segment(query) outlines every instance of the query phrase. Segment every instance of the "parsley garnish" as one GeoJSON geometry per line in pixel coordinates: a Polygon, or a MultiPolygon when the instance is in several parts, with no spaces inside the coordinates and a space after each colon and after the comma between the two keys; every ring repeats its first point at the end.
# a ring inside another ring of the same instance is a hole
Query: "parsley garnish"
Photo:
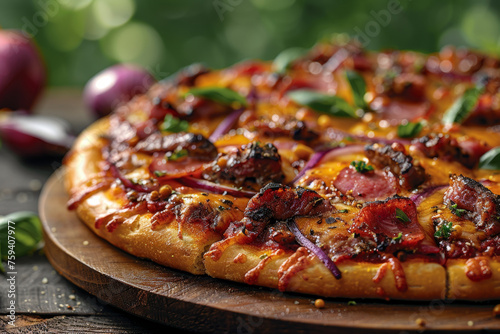
{"type": "Polygon", "coordinates": [[[166,172],[158,171],[154,171],[155,176],[158,177],[162,177],[166,175],[166,172]]]}
{"type": "Polygon", "coordinates": [[[176,152],[172,152],[170,156],[167,156],[167,160],[170,161],[176,161],[184,157],[188,156],[188,151],[185,149],[181,149],[179,150],[174,151],[176,152]]]}
{"type": "Polygon", "coordinates": [[[399,232],[398,236],[391,239],[394,241],[398,241],[402,239],[402,232],[399,232]]]}
{"type": "Polygon", "coordinates": [[[398,208],[396,208],[396,218],[400,220],[401,221],[406,223],[411,221],[404,211],[398,208]]]}
{"type": "Polygon", "coordinates": [[[339,212],[337,213],[348,213],[348,210],[346,209],[342,209],[337,211],[339,212]]]}
{"type": "Polygon", "coordinates": [[[462,217],[463,214],[465,214],[467,210],[458,208],[458,207],[457,203],[455,203],[451,202],[453,203],[450,207],[451,212],[457,216],[460,217],[462,217]]]}
{"type": "Polygon", "coordinates": [[[364,173],[369,172],[374,170],[373,166],[369,165],[367,165],[365,161],[352,161],[351,164],[356,170],[356,171],[360,173],[364,173]]]}
{"type": "Polygon", "coordinates": [[[450,222],[444,221],[444,222],[441,226],[434,234],[435,237],[438,238],[448,239],[451,235],[452,230],[452,222],[450,222]]]}
{"type": "Polygon", "coordinates": [[[161,125],[160,129],[163,131],[174,132],[172,133],[184,132],[188,130],[189,124],[187,121],[178,119],[169,114],[165,116],[164,121],[161,125]]]}
{"type": "Polygon", "coordinates": [[[496,147],[487,152],[483,155],[481,157],[479,161],[479,168],[481,169],[496,170],[500,170],[500,147],[496,147]]]}
{"type": "Polygon", "coordinates": [[[265,253],[263,254],[258,258],[263,259],[264,259],[268,257],[269,256],[265,253]]]}
{"type": "Polygon", "coordinates": [[[356,305],[358,304],[354,301],[348,301],[347,305],[356,305]]]}

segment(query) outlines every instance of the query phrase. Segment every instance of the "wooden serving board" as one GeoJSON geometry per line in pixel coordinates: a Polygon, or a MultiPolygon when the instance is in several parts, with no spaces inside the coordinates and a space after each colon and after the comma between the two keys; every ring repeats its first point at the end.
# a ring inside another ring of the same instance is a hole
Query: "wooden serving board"
{"type": "Polygon", "coordinates": [[[102,300],[130,313],[152,320],[188,330],[218,333],[354,333],[405,333],[426,330],[443,332],[500,330],[500,318],[495,318],[492,314],[494,303],[455,303],[439,300],[429,302],[373,301],[358,300],[354,303],[347,300],[326,299],[326,308],[318,309],[311,304],[316,298],[312,296],[284,293],[270,289],[250,286],[211,278],[207,276],[197,276],[160,266],[150,261],[137,258],[120,250],[93,234],[77,217],[75,213],[66,210],[67,195],[63,187],[63,168],[54,174],[46,184],[40,197],[39,208],[44,230],[46,256],[57,271],[72,282],[102,300]],[[416,325],[419,318],[426,322],[424,327],[416,325]]]}

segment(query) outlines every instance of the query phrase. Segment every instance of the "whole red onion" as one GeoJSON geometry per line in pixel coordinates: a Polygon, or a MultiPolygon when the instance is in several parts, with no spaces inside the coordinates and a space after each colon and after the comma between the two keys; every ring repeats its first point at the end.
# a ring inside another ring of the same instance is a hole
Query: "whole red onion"
{"type": "Polygon", "coordinates": [[[155,79],[145,70],[137,66],[128,64],[120,64],[108,68],[95,75],[86,85],[84,91],[84,101],[88,108],[98,117],[102,117],[108,114],[117,106],[128,101],[134,96],[146,92],[151,85],[155,83],[155,79]]]}
{"type": "Polygon", "coordinates": [[[13,110],[30,110],[43,90],[46,82],[46,72],[44,63],[40,54],[37,48],[31,39],[22,34],[21,32],[9,30],[0,30],[0,109],[6,108],[13,110]]]}

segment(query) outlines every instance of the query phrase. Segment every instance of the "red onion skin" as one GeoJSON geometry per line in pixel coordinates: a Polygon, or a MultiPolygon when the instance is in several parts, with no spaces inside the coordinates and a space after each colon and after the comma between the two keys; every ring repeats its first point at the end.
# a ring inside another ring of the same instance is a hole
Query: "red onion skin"
{"type": "Polygon", "coordinates": [[[294,221],[291,220],[287,223],[292,233],[294,234],[297,241],[300,245],[306,248],[318,257],[321,262],[329,269],[336,279],[341,279],[341,273],[335,264],[324,252],[321,248],[313,243],[304,235],[300,231],[294,221]]]}
{"type": "Polygon", "coordinates": [[[238,190],[238,189],[223,186],[204,180],[197,179],[190,177],[184,177],[178,180],[178,181],[183,184],[189,187],[201,189],[209,191],[214,193],[221,194],[226,193],[233,196],[240,197],[245,197],[250,198],[257,194],[256,192],[238,190]]]}
{"type": "Polygon", "coordinates": [[[21,32],[10,30],[0,30],[0,109],[5,108],[13,110],[25,109],[29,111],[33,106],[45,87],[46,79],[46,74],[45,65],[39,51],[31,39],[25,36],[21,32]]]}
{"type": "Polygon", "coordinates": [[[96,117],[102,117],[107,115],[120,104],[128,102],[136,95],[145,93],[156,81],[147,71],[137,66],[129,64],[119,64],[108,68],[100,72],[90,79],[84,90],[83,97],[85,105],[93,112],[96,117]]]}

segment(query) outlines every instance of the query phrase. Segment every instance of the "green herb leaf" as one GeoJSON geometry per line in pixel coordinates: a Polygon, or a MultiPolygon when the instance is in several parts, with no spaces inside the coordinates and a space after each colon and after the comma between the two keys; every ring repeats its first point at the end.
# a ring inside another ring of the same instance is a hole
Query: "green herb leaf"
{"type": "Polygon", "coordinates": [[[283,51],[277,55],[273,62],[274,71],[280,74],[284,74],[286,71],[292,64],[295,61],[305,54],[306,49],[300,48],[290,48],[283,51]]]}
{"type": "Polygon", "coordinates": [[[348,213],[348,210],[346,209],[342,209],[337,211],[339,213],[348,213]]]}
{"type": "Polygon", "coordinates": [[[476,87],[465,90],[463,95],[456,100],[451,107],[447,110],[443,116],[442,122],[446,125],[450,125],[454,123],[461,123],[468,116],[475,106],[482,92],[482,90],[476,87]]]}
{"type": "Polygon", "coordinates": [[[161,171],[154,171],[155,176],[158,177],[162,177],[166,175],[168,173],[161,171]]]}
{"type": "Polygon", "coordinates": [[[447,239],[451,236],[452,228],[452,222],[444,221],[443,223],[438,230],[434,233],[434,237],[439,238],[447,239]]]}
{"type": "Polygon", "coordinates": [[[263,259],[264,259],[268,257],[269,256],[265,253],[263,254],[258,258],[263,259]]]}
{"type": "Polygon", "coordinates": [[[351,87],[355,104],[360,108],[364,109],[368,108],[365,100],[364,99],[366,92],[366,84],[364,79],[361,75],[354,71],[348,70],[346,72],[346,77],[351,87]]]}
{"type": "Polygon", "coordinates": [[[352,161],[351,164],[356,170],[356,171],[360,173],[364,173],[369,172],[374,170],[373,166],[369,165],[367,165],[365,161],[352,161]]]}
{"type": "Polygon", "coordinates": [[[402,232],[398,232],[400,233],[398,234],[397,237],[392,238],[393,241],[398,241],[402,239],[402,232]]]}
{"type": "Polygon", "coordinates": [[[408,124],[402,124],[398,126],[397,132],[399,137],[404,138],[410,138],[414,137],[420,133],[420,132],[423,128],[423,124],[420,122],[415,122],[417,123],[411,122],[406,123],[408,124]]]}
{"type": "Polygon", "coordinates": [[[357,305],[356,301],[348,301],[347,305],[357,305]]]}
{"type": "Polygon", "coordinates": [[[184,157],[188,156],[188,151],[185,149],[179,149],[181,150],[176,150],[176,151],[171,153],[170,155],[166,157],[168,161],[176,161],[184,157]]]}
{"type": "Polygon", "coordinates": [[[407,223],[411,221],[404,211],[398,208],[396,208],[396,218],[403,222],[407,223]]]}
{"type": "Polygon", "coordinates": [[[483,155],[481,157],[479,161],[479,168],[481,169],[494,170],[500,170],[500,146],[492,149],[487,152],[483,155]]]}
{"type": "Polygon", "coordinates": [[[290,91],[287,95],[290,99],[299,104],[310,108],[318,112],[324,113],[332,116],[357,118],[354,108],[346,101],[340,97],[332,95],[327,95],[316,91],[305,89],[290,91]]]}
{"type": "Polygon", "coordinates": [[[460,217],[467,212],[467,210],[458,208],[458,207],[457,203],[453,203],[450,207],[451,212],[457,216],[460,217]]]}
{"type": "MultiPolygon", "coordinates": [[[[17,212],[1,218],[0,219],[0,254],[2,259],[6,259],[10,256],[14,255],[17,258],[26,255],[35,250],[37,246],[42,239],[42,230],[40,221],[37,215],[31,212],[17,212]]],[[[0,268],[3,272],[3,267],[0,262],[0,268]]]]}
{"type": "Polygon", "coordinates": [[[226,105],[231,105],[236,103],[242,106],[247,106],[247,99],[235,91],[231,89],[223,87],[204,87],[202,88],[193,88],[189,90],[186,94],[187,95],[191,94],[197,97],[201,97],[207,99],[226,105]]]}
{"type": "Polygon", "coordinates": [[[189,127],[189,123],[185,120],[181,120],[169,114],[167,115],[166,115],[162,124],[161,125],[160,129],[163,131],[172,132],[174,133],[183,132],[187,131],[189,127]]]}

